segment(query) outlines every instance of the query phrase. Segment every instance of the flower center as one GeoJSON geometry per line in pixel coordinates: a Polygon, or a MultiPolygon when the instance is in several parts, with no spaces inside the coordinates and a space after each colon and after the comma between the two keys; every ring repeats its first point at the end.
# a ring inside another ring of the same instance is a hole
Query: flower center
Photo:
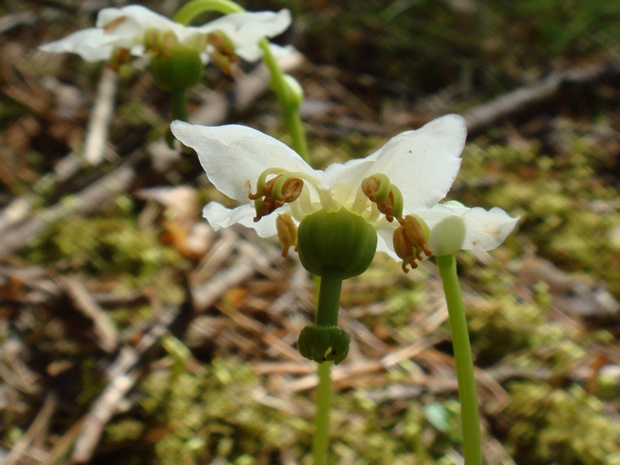
{"type": "MultiPolygon", "coordinates": [[[[432,254],[428,246],[430,238],[429,229],[422,219],[415,215],[403,216],[403,196],[401,190],[390,182],[386,175],[378,173],[365,178],[355,191],[355,196],[351,202],[351,190],[342,185],[337,184],[330,190],[320,188],[317,179],[305,173],[299,172],[291,172],[278,168],[270,168],[261,173],[257,181],[257,193],[249,193],[249,199],[253,200],[256,213],[255,222],[289,203],[291,215],[299,221],[320,210],[327,212],[337,212],[344,208],[377,229],[391,223],[396,219],[399,225],[395,230],[393,236],[394,249],[399,258],[403,259],[402,268],[408,273],[407,265],[417,269],[416,260],[423,260],[422,253],[428,256],[432,254]],[[382,221],[382,214],[386,221],[382,221]]],[[[285,213],[278,216],[276,223],[278,234],[283,250],[283,256],[287,255],[289,247],[297,245],[297,229],[291,217],[285,213]]]]}

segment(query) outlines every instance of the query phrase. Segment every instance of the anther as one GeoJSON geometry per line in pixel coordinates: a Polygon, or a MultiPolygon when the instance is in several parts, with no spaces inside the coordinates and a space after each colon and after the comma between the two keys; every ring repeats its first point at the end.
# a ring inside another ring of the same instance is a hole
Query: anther
{"type": "Polygon", "coordinates": [[[376,174],[363,180],[361,187],[362,191],[372,202],[376,203],[378,210],[385,215],[388,222],[392,222],[395,218],[400,221],[402,217],[403,201],[402,193],[398,187],[391,184],[386,175],[380,174],[376,174]]]}
{"type": "Polygon", "coordinates": [[[231,72],[232,65],[241,59],[235,54],[234,46],[228,37],[222,31],[216,31],[207,34],[207,42],[211,44],[214,49],[211,54],[211,58],[214,64],[218,66],[225,74],[230,74],[231,72]]]}
{"type": "Polygon", "coordinates": [[[282,256],[286,258],[288,255],[288,249],[292,246],[296,247],[297,241],[297,227],[290,216],[287,214],[279,214],[276,220],[277,233],[279,241],[282,247],[282,256]]]}
{"type": "Polygon", "coordinates": [[[285,204],[295,201],[301,194],[303,187],[303,181],[298,178],[291,177],[287,175],[279,175],[265,182],[265,176],[261,175],[258,181],[256,194],[250,193],[248,196],[250,200],[254,200],[254,204],[257,216],[254,218],[254,222],[258,221],[264,216],[268,215],[285,204]]]}
{"type": "Polygon", "coordinates": [[[432,253],[427,244],[429,240],[430,233],[428,227],[424,221],[415,215],[409,215],[398,221],[402,225],[394,231],[393,240],[395,252],[403,261],[402,267],[404,272],[408,272],[407,265],[414,269],[418,266],[416,260],[420,261],[423,259],[422,252],[427,256],[431,256],[432,253]]]}

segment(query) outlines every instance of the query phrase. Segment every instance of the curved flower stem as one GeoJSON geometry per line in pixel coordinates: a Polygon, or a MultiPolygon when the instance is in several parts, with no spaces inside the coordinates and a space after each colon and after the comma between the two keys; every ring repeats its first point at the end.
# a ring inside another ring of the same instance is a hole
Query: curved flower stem
{"type": "Polygon", "coordinates": [[[283,108],[283,115],[288,132],[292,139],[292,145],[294,150],[301,156],[303,160],[309,163],[308,150],[305,134],[298,110],[298,104],[292,103],[288,95],[283,73],[271,51],[268,40],[263,38],[259,44],[263,52],[263,59],[271,74],[272,78],[271,86],[279,101],[283,108]]]}
{"type": "Polygon", "coordinates": [[[195,0],[186,4],[174,15],[173,20],[184,25],[189,25],[194,18],[203,12],[214,11],[224,14],[236,13],[245,11],[241,6],[234,2],[227,0],[195,0]]]}
{"type": "Polygon", "coordinates": [[[454,354],[457,372],[463,434],[463,444],[465,465],[482,465],[481,440],[478,408],[473,364],[466,319],[457,272],[455,254],[435,257],[438,265],[444,288],[449,314],[449,320],[452,334],[454,354]]]}
{"type": "MultiPolygon", "coordinates": [[[[289,95],[283,72],[272,53],[267,39],[263,38],[259,44],[263,52],[263,59],[272,76],[272,88],[283,109],[283,116],[287,130],[292,140],[293,149],[309,164],[307,143],[305,134],[298,110],[299,104],[292,101],[289,95]]],[[[215,11],[224,14],[236,13],[245,11],[240,5],[229,0],[193,0],[185,5],[174,15],[174,21],[188,26],[199,14],[209,11],[215,11]]]]}
{"type": "Polygon", "coordinates": [[[327,465],[329,434],[330,399],[331,393],[331,383],[330,368],[331,362],[324,362],[318,365],[318,369],[319,383],[317,387],[316,413],[315,420],[315,432],[313,440],[313,465],[327,465]]]}

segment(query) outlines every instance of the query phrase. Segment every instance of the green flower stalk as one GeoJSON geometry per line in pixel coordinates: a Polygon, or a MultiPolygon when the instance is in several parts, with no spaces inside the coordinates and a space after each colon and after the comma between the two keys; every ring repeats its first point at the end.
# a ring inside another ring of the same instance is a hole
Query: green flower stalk
{"type": "Polygon", "coordinates": [[[474,369],[466,319],[457,273],[455,253],[449,255],[437,256],[436,261],[440,271],[448,307],[449,319],[453,342],[453,346],[459,390],[459,398],[461,405],[461,416],[465,465],[482,465],[481,439],[474,369]]]}

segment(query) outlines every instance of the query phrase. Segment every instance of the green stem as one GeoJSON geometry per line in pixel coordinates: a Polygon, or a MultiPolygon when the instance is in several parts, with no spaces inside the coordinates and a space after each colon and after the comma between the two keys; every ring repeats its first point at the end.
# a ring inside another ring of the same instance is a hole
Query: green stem
{"type": "MultiPolygon", "coordinates": [[[[270,49],[268,40],[264,37],[259,44],[263,52],[263,59],[272,76],[272,88],[283,109],[283,116],[287,130],[292,140],[292,148],[309,164],[307,143],[303,126],[298,110],[299,104],[292,102],[288,94],[283,72],[277,62],[270,49]]],[[[236,13],[245,11],[241,6],[234,2],[227,0],[194,0],[183,6],[176,14],[173,19],[177,22],[187,26],[200,14],[209,11],[215,11],[224,14],[236,13]]]]}
{"type": "Polygon", "coordinates": [[[319,296],[316,315],[315,325],[332,326],[338,326],[338,316],[339,304],[342,286],[342,273],[339,269],[326,267],[320,281],[319,296]]]}
{"type": "MultiPolygon", "coordinates": [[[[170,91],[172,119],[175,120],[188,121],[188,114],[186,92],[186,88],[175,88],[170,91]]],[[[168,128],[165,134],[164,138],[167,144],[170,148],[174,148],[175,137],[172,133],[170,128],[168,128]]]]}
{"type": "Polygon", "coordinates": [[[188,119],[187,99],[186,94],[186,88],[175,88],[170,91],[171,95],[172,113],[173,119],[177,119],[183,121],[187,121],[188,119]]]}
{"type": "Polygon", "coordinates": [[[317,393],[315,425],[315,432],[313,440],[313,465],[327,465],[329,434],[330,399],[331,391],[331,383],[330,368],[331,362],[325,362],[318,365],[319,383],[317,387],[317,393]]]}
{"type": "Polygon", "coordinates": [[[438,265],[443,283],[449,314],[449,320],[452,334],[454,355],[456,366],[459,389],[459,397],[461,405],[461,414],[463,434],[463,444],[465,465],[482,465],[481,440],[478,408],[473,364],[466,319],[457,272],[455,254],[435,257],[438,265]]]}
{"type": "Polygon", "coordinates": [[[298,105],[291,103],[287,91],[287,86],[284,79],[284,74],[272,53],[267,39],[263,38],[259,44],[263,52],[263,60],[270,72],[272,77],[271,85],[274,92],[283,108],[283,116],[288,132],[292,139],[292,145],[294,150],[301,156],[303,160],[309,163],[308,148],[304,130],[298,110],[298,105]]]}

